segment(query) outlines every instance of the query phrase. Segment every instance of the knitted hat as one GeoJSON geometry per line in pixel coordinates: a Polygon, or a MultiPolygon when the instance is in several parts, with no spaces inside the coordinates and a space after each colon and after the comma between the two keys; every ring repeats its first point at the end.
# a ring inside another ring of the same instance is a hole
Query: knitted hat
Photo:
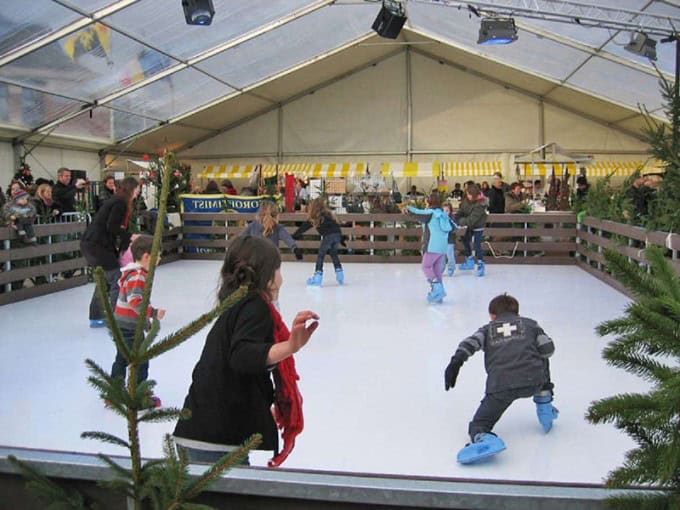
{"type": "Polygon", "coordinates": [[[12,193],[12,198],[13,200],[17,200],[22,199],[22,198],[27,199],[30,197],[28,192],[25,190],[21,188],[19,188],[12,193]]]}

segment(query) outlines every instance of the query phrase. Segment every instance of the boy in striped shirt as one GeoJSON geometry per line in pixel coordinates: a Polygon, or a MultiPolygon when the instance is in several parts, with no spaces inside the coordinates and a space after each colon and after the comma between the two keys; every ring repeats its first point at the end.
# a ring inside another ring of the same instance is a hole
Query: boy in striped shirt
{"type": "MultiPolygon", "coordinates": [[[[132,347],[138,316],[142,313],[140,309],[146,284],[146,277],[150,262],[153,237],[146,235],[138,235],[131,244],[132,262],[121,268],[122,275],[119,281],[120,289],[114,312],[115,318],[128,347],[132,347]]],[[[112,366],[111,376],[125,378],[128,362],[121,353],[117,352],[115,361],[112,366]]],[[[147,320],[147,330],[150,325],[150,319],[155,318],[162,319],[165,315],[165,310],[153,308],[150,304],[145,313],[147,320]]],[[[139,366],[137,374],[137,381],[142,382],[148,378],[148,361],[139,366]]],[[[160,398],[151,395],[154,407],[160,407],[161,403],[160,398]]]]}

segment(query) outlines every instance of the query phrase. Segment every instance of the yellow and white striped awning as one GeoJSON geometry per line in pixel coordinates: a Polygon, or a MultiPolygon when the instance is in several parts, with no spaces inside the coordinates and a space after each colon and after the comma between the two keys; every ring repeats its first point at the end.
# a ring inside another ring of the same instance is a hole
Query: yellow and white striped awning
{"type": "Polygon", "coordinates": [[[659,171],[653,162],[645,164],[643,161],[596,161],[587,165],[574,163],[519,163],[523,175],[528,176],[550,176],[554,168],[556,176],[562,176],[565,169],[568,169],[570,176],[578,175],[580,167],[586,168],[586,176],[601,177],[605,177],[609,175],[620,176],[624,177],[633,174],[636,170],[641,169],[643,174],[648,173],[654,173],[659,171]]]}
{"type": "Polygon", "coordinates": [[[555,176],[562,176],[566,168],[568,170],[570,175],[572,176],[576,175],[578,169],[575,163],[571,162],[569,163],[519,163],[521,175],[528,176],[551,176],[554,170],[555,176]]]}
{"type": "Polygon", "coordinates": [[[597,161],[590,165],[585,167],[588,176],[596,176],[605,177],[611,174],[618,176],[628,176],[632,174],[637,170],[642,170],[645,166],[642,161],[597,161]]]}
{"type": "Polygon", "coordinates": [[[263,174],[265,177],[275,175],[277,169],[280,176],[287,173],[302,177],[314,178],[325,177],[333,178],[336,177],[359,177],[365,175],[367,166],[365,162],[359,162],[357,163],[292,163],[273,165],[263,165],[263,174]]]}
{"type": "Polygon", "coordinates": [[[468,176],[472,177],[479,176],[491,176],[497,172],[502,172],[502,165],[501,161],[495,160],[490,161],[449,161],[436,163],[440,166],[443,177],[452,176],[468,176]]]}
{"type": "Polygon", "coordinates": [[[430,162],[426,163],[408,162],[386,162],[381,164],[381,174],[386,177],[421,177],[438,178],[440,174],[438,164],[430,162]]]}
{"type": "Polygon", "coordinates": [[[256,165],[248,164],[250,165],[220,165],[222,166],[210,165],[206,166],[203,171],[199,174],[199,178],[204,179],[216,179],[249,178],[253,171],[256,165]]]}

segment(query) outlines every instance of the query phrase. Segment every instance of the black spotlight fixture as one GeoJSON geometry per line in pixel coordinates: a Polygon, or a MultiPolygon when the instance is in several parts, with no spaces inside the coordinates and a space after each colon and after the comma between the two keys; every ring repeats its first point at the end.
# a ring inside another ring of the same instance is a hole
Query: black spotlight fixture
{"type": "Polygon", "coordinates": [[[508,44],[513,42],[518,39],[517,29],[513,18],[486,17],[481,19],[478,41],[478,44],[508,44]]]}
{"type": "Polygon", "coordinates": [[[402,27],[407,19],[402,1],[390,0],[383,0],[381,9],[372,26],[373,30],[383,37],[395,40],[398,36],[402,27]]]}
{"type": "Polygon", "coordinates": [[[643,56],[653,61],[657,60],[656,46],[658,42],[648,37],[646,33],[636,32],[632,34],[630,42],[623,48],[628,51],[637,55],[643,56]]]}
{"type": "Polygon", "coordinates": [[[213,5],[212,0],[182,0],[182,5],[185,17],[186,23],[190,25],[210,25],[212,21],[215,11],[213,5]]]}

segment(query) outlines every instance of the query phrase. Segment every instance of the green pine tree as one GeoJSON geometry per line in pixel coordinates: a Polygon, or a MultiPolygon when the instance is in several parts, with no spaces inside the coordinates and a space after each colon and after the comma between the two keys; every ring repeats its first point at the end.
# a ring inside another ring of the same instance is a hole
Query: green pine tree
{"type": "MultiPolygon", "coordinates": [[[[165,437],[164,459],[142,461],[139,431],[140,424],[175,420],[189,417],[189,410],[164,407],[153,410],[151,397],[156,381],[150,380],[137,384],[137,374],[141,364],[159,356],[181,344],[243,298],[248,290],[243,286],[214,308],[165,338],[157,339],[160,326],[158,319],[154,318],[150,331],[144,332],[146,317],[142,314],[138,321],[132,348],[127,347],[116,321],[108,297],[102,268],[96,268],[95,275],[97,289],[113,339],[117,348],[128,361],[127,380],[112,377],[91,359],[85,360],[91,374],[88,381],[98,392],[103,402],[107,402],[111,410],[127,421],[127,438],[122,438],[103,431],[88,431],[81,434],[83,438],[97,440],[127,449],[129,453],[130,467],[123,466],[107,454],[98,454],[99,458],[111,469],[113,477],[99,485],[126,493],[135,510],[149,509],[204,509],[210,508],[190,502],[226,470],[240,463],[250,450],[258,446],[262,436],[254,435],[238,450],[227,454],[195,480],[188,476],[188,462],[185,455],[177,452],[170,437],[165,437]]],[[[44,500],[50,509],[91,510],[97,508],[97,503],[73,490],[63,489],[55,482],[46,478],[28,465],[14,458],[10,459],[29,480],[28,487],[44,500]]],[[[165,215],[171,179],[169,177],[174,159],[173,154],[167,154],[158,167],[163,173],[158,214],[145,290],[140,308],[145,311],[149,305],[164,226],[162,219],[165,215]]]]}
{"type": "Polygon", "coordinates": [[[650,152],[653,157],[662,162],[665,168],[664,178],[658,190],[657,197],[650,205],[650,212],[646,227],[651,230],[658,230],[666,232],[677,232],[680,228],[680,172],[680,95],[675,83],[670,82],[661,75],[660,82],[662,94],[664,98],[664,111],[671,124],[653,119],[647,110],[643,111],[647,125],[645,130],[650,146],[650,152]]]}
{"type": "Polygon", "coordinates": [[[650,271],[617,252],[607,251],[605,255],[609,270],[634,295],[634,300],[626,309],[623,317],[604,322],[597,327],[598,335],[616,335],[604,350],[603,355],[608,364],[635,374],[652,384],[648,392],[615,395],[592,403],[585,417],[592,423],[611,423],[631,437],[638,446],[627,453],[623,465],[608,474],[607,484],[612,487],[622,488],[639,485],[661,490],[656,493],[629,493],[612,498],[607,502],[611,507],[623,510],[680,510],[680,279],[661,248],[651,247],[645,251],[650,271]]]}

